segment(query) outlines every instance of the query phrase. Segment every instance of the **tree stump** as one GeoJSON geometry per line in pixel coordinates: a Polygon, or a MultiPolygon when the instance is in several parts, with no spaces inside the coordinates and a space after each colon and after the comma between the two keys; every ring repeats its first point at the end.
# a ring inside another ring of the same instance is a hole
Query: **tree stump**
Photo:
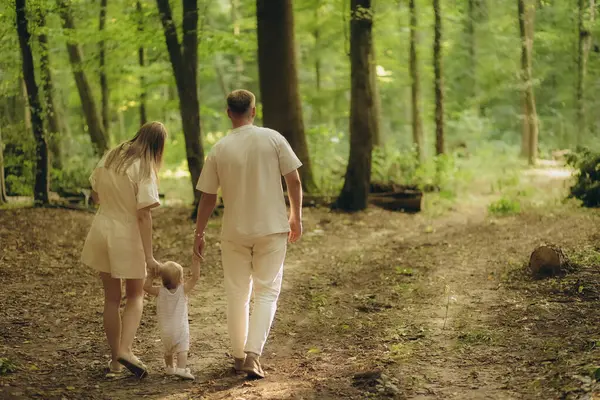
{"type": "Polygon", "coordinates": [[[537,279],[556,276],[563,275],[569,270],[569,262],[561,248],[553,245],[543,245],[536,248],[532,253],[530,257],[529,266],[530,271],[533,277],[537,279]]]}

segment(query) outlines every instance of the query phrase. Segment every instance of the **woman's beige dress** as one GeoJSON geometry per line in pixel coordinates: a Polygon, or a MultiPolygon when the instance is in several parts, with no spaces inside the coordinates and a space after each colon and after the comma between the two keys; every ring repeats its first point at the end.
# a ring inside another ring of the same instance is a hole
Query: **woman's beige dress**
{"type": "Polygon", "coordinates": [[[82,254],[82,262],[100,272],[110,273],[113,278],[128,279],[144,279],[146,275],[146,267],[145,256],[137,220],[137,210],[152,206],[160,205],[156,175],[153,172],[151,178],[139,179],[140,161],[135,161],[124,174],[117,174],[113,171],[104,168],[104,157],[92,173],[90,180],[92,188],[99,196],[100,206],[86,239],[82,254]]]}

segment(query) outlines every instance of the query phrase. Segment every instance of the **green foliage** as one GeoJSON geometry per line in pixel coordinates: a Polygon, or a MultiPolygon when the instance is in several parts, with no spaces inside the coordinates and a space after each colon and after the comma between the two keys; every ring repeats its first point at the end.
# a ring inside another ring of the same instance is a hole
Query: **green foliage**
{"type": "Polygon", "coordinates": [[[13,373],[17,371],[17,367],[15,363],[9,359],[7,358],[0,358],[0,376],[4,376],[10,374],[8,373],[13,373]]]}
{"type": "Polygon", "coordinates": [[[600,153],[594,152],[588,149],[580,148],[576,151],[568,156],[568,164],[577,169],[576,177],[576,181],[571,188],[569,197],[579,199],[585,207],[600,207],[600,153]]]}
{"type": "Polygon", "coordinates": [[[497,215],[502,216],[512,215],[520,213],[521,209],[521,203],[516,199],[504,196],[498,200],[491,203],[488,207],[488,212],[493,215],[497,215]]]}

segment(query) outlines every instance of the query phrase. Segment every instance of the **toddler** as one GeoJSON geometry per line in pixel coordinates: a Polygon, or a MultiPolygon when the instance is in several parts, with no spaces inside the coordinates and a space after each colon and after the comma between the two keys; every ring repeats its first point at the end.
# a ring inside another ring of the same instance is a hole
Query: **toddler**
{"type": "Polygon", "coordinates": [[[194,287],[199,277],[200,269],[200,259],[194,256],[191,269],[193,274],[190,279],[184,282],[183,266],[171,261],[162,264],[157,271],[150,271],[144,285],[144,290],[149,294],[157,297],[157,317],[161,340],[164,346],[164,359],[167,374],[177,376],[183,379],[194,380],[195,378],[186,366],[189,347],[189,329],[187,295],[194,287]],[[162,286],[153,286],[153,281],[157,273],[162,281],[162,286]],[[174,365],[175,354],[177,361],[174,365]]]}

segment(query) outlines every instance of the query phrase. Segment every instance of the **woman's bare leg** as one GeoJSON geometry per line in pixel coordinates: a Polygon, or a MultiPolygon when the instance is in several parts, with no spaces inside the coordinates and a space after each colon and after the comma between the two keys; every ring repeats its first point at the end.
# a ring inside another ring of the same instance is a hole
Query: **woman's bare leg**
{"type": "Polygon", "coordinates": [[[100,276],[103,283],[105,300],[103,317],[104,327],[109,346],[110,346],[113,366],[120,365],[116,362],[120,352],[121,328],[120,306],[121,296],[121,280],[119,279],[112,278],[110,274],[102,272],[101,271],[100,276]]]}
{"type": "Polygon", "coordinates": [[[133,356],[132,348],[135,335],[139,326],[143,309],[143,287],[144,279],[128,279],[126,282],[126,293],[127,299],[122,318],[122,326],[120,346],[120,356],[130,360],[133,356]]]}

